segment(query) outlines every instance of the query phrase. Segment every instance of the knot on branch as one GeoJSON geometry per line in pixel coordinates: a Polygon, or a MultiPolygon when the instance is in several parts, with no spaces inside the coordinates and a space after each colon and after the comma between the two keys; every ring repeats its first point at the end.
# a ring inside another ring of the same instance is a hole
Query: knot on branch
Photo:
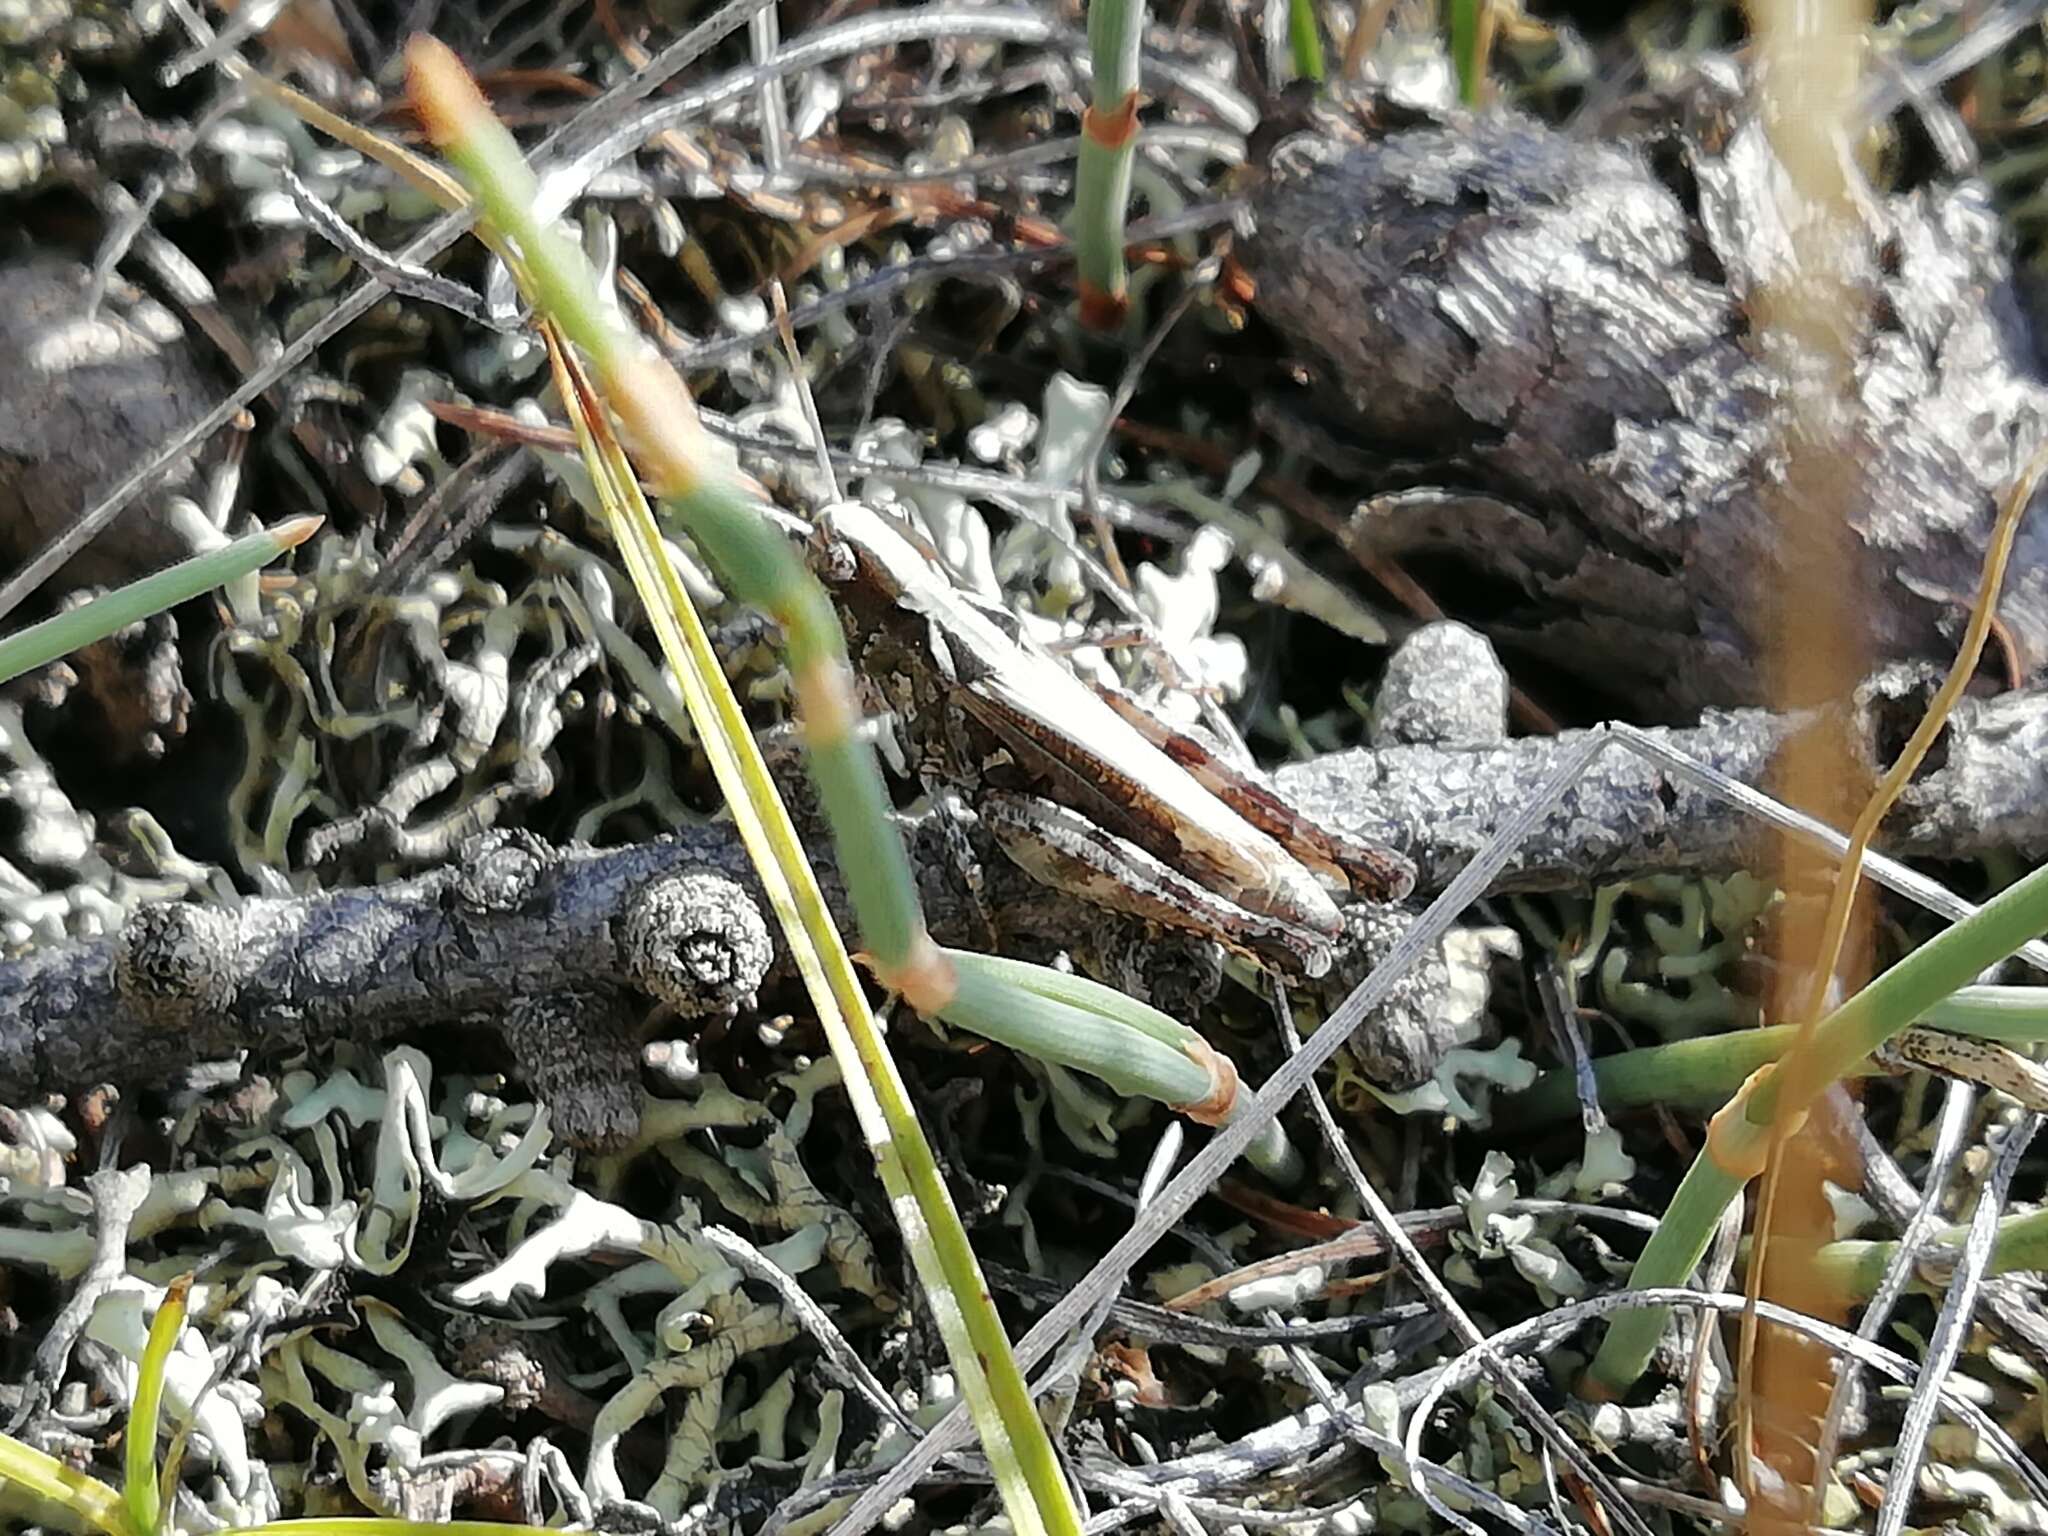
{"type": "Polygon", "coordinates": [[[529,832],[515,829],[498,829],[475,836],[463,845],[453,891],[458,904],[479,915],[507,915],[519,911],[528,900],[556,855],[548,845],[529,832]]]}
{"type": "Polygon", "coordinates": [[[124,1002],[155,1029],[188,1029],[219,1018],[233,1004],[237,990],[235,967],[239,925],[229,913],[184,902],[140,906],[127,917],[117,936],[114,973],[117,991],[124,1002]]]}
{"type": "Polygon", "coordinates": [[[551,1111],[556,1129],[570,1145],[597,1150],[612,1150],[629,1142],[638,1131],[640,1120],[639,1058],[634,1036],[638,1013],[621,988],[602,985],[566,987],[553,992],[515,997],[500,1016],[499,1029],[526,1080],[551,1111]]]}
{"type": "Polygon", "coordinates": [[[703,872],[660,877],[648,882],[626,902],[616,933],[623,968],[645,992],[687,1017],[734,1013],[751,1001],[773,958],[772,944],[756,903],[742,887],[724,876],[703,872]]]}

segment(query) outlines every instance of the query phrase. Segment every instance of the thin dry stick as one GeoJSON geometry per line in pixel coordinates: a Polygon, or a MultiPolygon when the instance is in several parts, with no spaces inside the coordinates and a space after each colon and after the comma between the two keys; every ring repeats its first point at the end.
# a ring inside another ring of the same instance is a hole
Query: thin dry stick
{"type": "Polygon", "coordinates": [[[2040,1114],[2029,1114],[2011,1128],[1971,1222],[1962,1257],[1957,1266],[1899,1430],[1897,1446],[1873,1536],[1900,1536],[1917,1486],[1930,1432],[1940,1407],[1938,1391],[1949,1375],[1971,1325],[1975,1302],[1986,1273],[2010,1187],[2021,1159],[2043,1122],[2040,1114]]]}
{"type": "MultiPolygon", "coordinates": [[[[1483,1333],[1420,1251],[1396,1215],[1365,1174],[1321,1094],[1311,1087],[1306,1096],[1327,1146],[1364,1207],[1377,1237],[1381,1238],[1436,1312],[1469,1349],[1486,1349],[1483,1333]]],[[[1607,1476],[1511,1371],[1490,1370],[1495,1384],[1512,1405],[1534,1425],[1545,1442],[1597,1496],[1616,1528],[1639,1536],[1649,1536],[1649,1527],[1607,1476]]],[[[1478,1529],[1451,1510],[1429,1478],[1422,1479],[1417,1487],[1436,1516],[1459,1529],[1477,1533],[1478,1529]]],[[[1285,1047],[1291,1055],[1299,1050],[1298,1037],[1284,989],[1276,985],[1270,991],[1285,1047]]]]}
{"type": "Polygon", "coordinates": [[[1384,33],[1395,0],[1359,0],[1350,34],[1347,40],[1341,64],[1342,79],[1355,82],[1361,77],[1364,63],[1384,33]]]}
{"type": "MultiPolygon", "coordinates": [[[[1972,1085],[1952,1080],[1947,1084],[1934,1141],[1925,1171],[1920,1201],[1898,1242],[1898,1248],[1880,1286],[1866,1306],[1856,1336],[1873,1343],[1886,1328],[1896,1304],[1915,1274],[1921,1251],[1942,1224],[1941,1206],[1953,1161],[1961,1151],[1977,1095],[1972,1085]]],[[[1847,1360],[1839,1372],[1817,1442],[1816,1465],[1822,1474],[1816,1477],[1807,1515],[1810,1524],[1821,1522],[1829,1469],[1833,1465],[1842,1427],[1861,1369],[1855,1361],[1847,1360]]]]}

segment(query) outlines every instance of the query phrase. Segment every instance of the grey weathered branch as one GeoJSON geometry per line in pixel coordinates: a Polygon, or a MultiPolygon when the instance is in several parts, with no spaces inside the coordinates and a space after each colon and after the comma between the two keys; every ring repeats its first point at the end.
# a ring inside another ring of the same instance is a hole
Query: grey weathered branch
{"type": "MultiPolygon", "coordinates": [[[[139,908],[114,936],[43,948],[0,966],[0,1100],[112,1081],[149,1083],[190,1064],[246,1050],[277,1056],[343,1039],[367,1043],[436,1027],[479,1026],[495,1033],[574,1141],[601,1142],[630,1134],[638,1111],[638,1040],[656,1003],[686,1018],[735,1012],[786,965],[743,848],[730,826],[720,822],[618,850],[557,849],[520,832],[493,832],[471,840],[456,861],[403,881],[292,898],[248,900],[235,910],[172,903],[139,908]]],[[[934,931],[957,942],[989,943],[941,817],[912,826],[934,931]]],[[[992,872],[985,895],[1016,935],[1059,926],[1050,899],[1008,867],[992,872]]],[[[851,920],[835,870],[825,864],[819,874],[838,921],[851,920]]]]}
{"type": "MultiPolygon", "coordinates": [[[[1290,800],[1345,834],[1383,843],[1410,856],[1418,868],[1417,898],[1435,894],[1469,862],[1499,824],[1585,735],[1570,732],[1470,751],[1404,746],[1338,753],[1280,770],[1275,781],[1290,800]]],[[[1536,826],[1495,883],[1499,891],[1581,886],[1661,871],[1723,872],[1756,865],[1768,830],[1753,817],[1636,755],[1616,748],[1595,761],[1576,789],[1536,826]]],[[[2048,691],[2028,689],[1988,699],[1963,699],[1930,760],[1885,824],[1878,848],[1897,857],[1962,858],[2001,849],[2048,850],[2048,691]]],[[[1766,789],[1773,755],[1800,719],[1754,710],[1709,714],[1697,728],[1649,731],[1664,744],[1743,784],[1766,789]]],[[[1912,688],[1905,699],[1866,696],[1852,734],[1874,769],[1882,766],[1917,721],[1923,694],[1912,688]]]]}
{"type": "MultiPolygon", "coordinates": [[[[618,850],[556,849],[520,833],[487,833],[449,865],[384,886],[248,901],[235,910],[169,904],[140,909],[116,936],[41,949],[0,966],[0,1100],[110,1081],[143,1083],[239,1049],[278,1056],[343,1038],[368,1043],[423,1029],[468,1026],[494,1033],[575,1140],[600,1142],[630,1133],[638,1107],[638,1039],[655,1003],[687,1018],[735,1011],[788,967],[736,834],[720,822],[618,850]]],[[[1405,746],[1343,752],[1280,771],[1277,785],[1313,818],[1406,852],[1419,868],[1418,899],[1437,893],[1580,738],[1570,734],[1468,750],[1405,746]]],[[[1654,871],[1726,871],[1755,862],[1762,828],[1739,812],[1633,754],[1606,754],[1506,866],[1498,889],[1572,888],[1654,871]]],[[[1910,789],[1881,842],[1896,855],[1960,857],[2001,848],[2048,848],[2048,690],[1963,702],[1930,770],[1910,789]]],[[[1105,914],[1040,888],[999,856],[956,811],[939,805],[906,824],[935,934],[955,945],[1104,947],[1105,914]]],[[[1747,785],[1760,785],[1792,722],[1755,711],[1711,716],[1697,728],[1654,733],[1671,746],[1747,785]]],[[[1897,738],[1892,705],[1865,708],[1863,739],[1897,738]]],[[[843,891],[818,839],[820,877],[836,917],[848,921],[843,891]]]]}

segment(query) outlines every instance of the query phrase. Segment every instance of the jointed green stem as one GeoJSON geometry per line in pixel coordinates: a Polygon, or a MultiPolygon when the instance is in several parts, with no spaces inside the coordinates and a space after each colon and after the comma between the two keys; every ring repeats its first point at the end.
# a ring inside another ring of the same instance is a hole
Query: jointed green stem
{"type": "MultiPolygon", "coordinates": [[[[1711,1110],[1725,1103],[1757,1069],[1781,1058],[1797,1038],[1796,1027],[1781,1025],[1675,1041],[1596,1058],[1592,1067],[1602,1107],[1612,1113],[1654,1104],[1680,1109],[1711,1110]]],[[[2015,1044],[2048,1042],[2048,987],[1972,986],[1941,1000],[1913,1022],[1956,1035],[2015,1044]]],[[[1519,1127],[1571,1119],[1579,1113],[1574,1073],[1564,1068],[1545,1072],[1528,1090],[1503,1102],[1501,1117],[1519,1127]]]]}
{"type": "Polygon", "coordinates": [[[1110,329],[1121,323],[1128,301],[1124,232],[1138,124],[1138,70],[1143,23],[1143,0],[1088,0],[1088,30],[1092,76],[1091,106],[1085,114],[1077,174],[1074,233],[1083,322],[1097,329],[1110,329]]]}
{"type": "MultiPolygon", "coordinates": [[[[1781,1025],[1681,1040],[1611,1054],[1594,1060],[1593,1071],[1601,1107],[1611,1114],[1653,1104],[1707,1113],[1722,1106],[1758,1068],[1778,1060],[1797,1036],[1794,1027],[1781,1025]]],[[[1503,1100],[1499,1113],[1505,1123],[1520,1128],[1575,1119],[1580,1111],[1573,1070],[1562,1068],[1545,1072],[1525,1092],[1503,1100]]]]}
{"type": "MultiPolygon", "coordinates": [[[[921,975],[945,975],[917,902],[915,880],[873,751],[856,737],[851,675],[838,618],[813,577],[801,565],[785,540],[727,485],[713,482],[661,504],[692,535],[742,599],[772,614],[783,628],[812,773],[837,845],[839,865],[879,975],[889,985],[909,989],[921,975]]],[[[911,996],[921,1012],[942,1013],[949,999],[929,994],[911,996]]]]}
{"type": "MultiPolygon", "coordinates": [[[[1151,1093],[1163,1085],[1177,1105],[1198,1104],[1210,1095],[1214,1086],[1210,1073],[1189,1056],[1185,1047],[1112,1022],[1084,1001],[1059,996],[1038,987],[1027,990],[1004,970],[1017,962],[1001,962],[994,957],[957,954],[958,990],[944,1017],[976,1033],[1029,1052],[1041,1051],[1047,1035],[1059,1037],[1059,1048],[1051,1054],[1066,1064],[1092,1073],[1120,1093],[1151,1093]],[[1030,1009],[1020,1006],[1025,997],[1033,998],[1030,1009]]],[[[1160,1014],[1166,1026],[1181,1028],[1160,1014]]]]}
{"type": "MultiPolygon", "coordinates": [[[[1685,1284],[1722,1212],[1760,1165],[1774,1116],[1783,1112],[1796,1124],[1831,1083],[1853,1071],[1870,1052],[2048,928],[2048,866],[2029,874],[1964,920],[1905,957],[1820,1022],[1813,1032],[1809,1049],[1765,1069],[1762,1076],[1715,1121],[1714,1131],[1631,1274],[1633,1287],[1685,1284]]],[[[1643,1309],[1626,1315],[1611,1328],[1587,1373],[1589,1391],[1618,1395],[1640,1375],[1668,1317],[1663,1309],[1643,1309]]]]}
{"type": "Polygon", "coordinates": [[[815,877],[688,595],[664,552],[653,517],[626,456],[583,382],[579,367],[550,330],[550,349],[565,396],[574,400],[579,439],[637,590],[641,592],[702,741],[841,1069],[850,1099],[922,1285],[947,1303],[934,1309],[988,1454],[995,1479],[1019,1529],[1030,1532],[1075,1530],[1078,1519],[959,1220],[941,1181],[902,1081],[872,1019],[852,964],[826,909],[815,877]]]}
{"type": "Polygon", "coordinates": [[[579,249],[531,215],[538,186],[510,134],[473,92],[458,98],[452,79],[447,99],[422,107],[430,132],[483,204],[490,222],[516,246],[538,310],[553,317],[590,363],[602,396],[633,432],[635,446],[669,514],[699,542],[740,599],[765,611],[782,626],[813,774],[827,811],[862,931],[883,982],[902,991],[921,1012],[938,1012],[951,987],[924,925],[908,860],[887,815],[888,800],[872,751],[852,738],[856,715],[842,632],[830,604],[783,536],[764,521],[717,462],[682,383],[642,339],[619,328],[599,298],[593,276],[579,249]]]}
{"type": "Polygon", "coordinates": [[[1920,1022],[1937,1029],[1975,1038],[2025,1044],[2048,1041],[2048,987],[1982,985],[1964,988],[1928,1009],[1920,1022]]]}
{"type": "MultiPolygon", "coordinates": [[[[1859,1301],[1874,1295],[1896,1256],[1898,1245],[1895,1241],[1842,1240],[1822,1246],[1812,1257],[1821,1282],[1843,1297],[1859,1301]]],[[[1986,1275],[2048,1270],[2048,1209],[2005,1218],[1998,1224],[1986,1275]]],[[[1922,1253],[1924,1257],[1940,1257],[1944,1250],[1959,1250],[1968,1235],[1968,1227],[1953,1227],[1931,1238],[1922,1253]]]]}
{"type": "Polygon", "coordinates": [[[929,939],[873,751],[859,741],[851,675],[837,618],[815,580],[711,452],[683,382],[643,341],[614,323],[577,248],[533,217],[534,177],[452,53],[422,38],[409,53],[415,99],[430,133],[465,177],[536,309],[546,317],[557,378],[632,577],[644,600],[815,1003],[924,1284],[1012,1522],[1022,1531],[1079,1532],[1079,1516],[913,1111],[795,835],[660,542],[635,475],[603,415],[607,405],[629,437],[643,475],[718,567],[736,596],[764,610],[781,625],[811,766],[877,973],[919,1011],[1016,1037],[1031,1022],[1046,1053],[1175,1101],[1226,1115],[1235,1096],[1235,1074],[1196,1038],[1105,988],[1091,992],[984,957],[963,957],[961,975],[929,939]],[[557,334],[588,360],[593,386],[557,334]]]}

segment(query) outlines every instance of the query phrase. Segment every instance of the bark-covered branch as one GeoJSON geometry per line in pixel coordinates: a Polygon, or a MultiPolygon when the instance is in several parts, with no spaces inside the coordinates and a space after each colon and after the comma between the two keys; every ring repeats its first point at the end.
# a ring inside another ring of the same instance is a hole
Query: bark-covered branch
{"type": "MultiPolygon", "coordinates": [[[[1410,856],[1418,867],[1418,899],[1440,891],[1586,734],[1569,732],[1473,750],[1404,746],[1337,753],[1280,770],[1275,781],[1290,800],[1345,834],[1386,844],[1410,856]]],[[[1726,871],[1755,865],[1768,830],[1754,818],[1617,745],[1595,761],[1573,792],[1537,823],[1495,883],[1499,891],[1573,887],[1658,871],[1726,871]]],[[[1959,858],[2001,849],[2048,850],[2048,690],[2023,690],[1993,698],[1963,700],[1925,769],[1902,798],[1879,838],[1879,850],[1900,857],[1959,858]]],[[[1798,717],[1741,711],[1709,715],[1699,727],[1649,732],[1665,744],[1750,787],[1767,789],[1769,764],[1798,717]]],[[[1854,735],[1874,769],[1883,766],[1917,721],[1923,695],[1915,688],[1905,700],[1866,699],[1854,735]]]]}
{"type": "MultiPolygon", "coordinates": [[[[404,881],[284,899],[251,899],[234,911],[180,904],[141,908],[115,936],[45,948],[0,966],[0,1100],[112,1081],[156,1081],[191,1063],[245,1050],[276,1056],[342,1039],[368,1043],[425,1029],[465,1026],[493,1033],[578,1142],[629,1135],[638,1106],[639,1041],[652,1006],[664,1003],[685,1020],[737,1010],[788,969],[737,835],[720,822],[618,850],[556,849],[520,833],[486,833],[450,864],[404,881]]],[[[1278,787],[1314,819],[1399,849],[1417,862],[1419,900],[1436,894],[1582,737],[1571,733],[1473,749],[1401,746],[1340,753],[1280,771],[1278,787]]],[[[1631,753],[1613,748],[1533,831],[1502,875],[1498,889],[1571,888],[1658,870],[1725,871],[1755,863],[1763,832],[1755,821],[1631,753]]],[[[1894,855],[1956,857],[2002,848],[2048,848],[2048,691],[1963,702],[1930,770],[1910,789],[1881,842],[1894,855]]],[[[1083,949],[1102,959],[1121,920],[1039,887],[1004,860],[959,811],[936,807],[906,824],[933,929],[943,942],[975,947],[1083,949]]],[[[1761,786],[1789,721],[1753,711],[1711,716],[1697,728],[1653,734],[1744,784],[1761,786]]],[[[1897,741],[1904,704],[1865,709],[1863,739],[1897,741]]],[[[827,900],[842,923],[850,917],[824,840],[813,840],[827,900]]]]}
{"type": "MultiPolygon", "coordinates": [[[[619,849],[557,848],[521,832],[494,831],[472,839],[452,862],[405,880],[289,898],[251,898],[234,910],[178,903],[139,908],[113,936],[42,948],[0,966],[0,1101],[92,1084],[159,1081],[184,1066],[245,1050],[274,1057],[344,1039],[365,1043],[442,1027],[472,1027],[496,1035],[575,1141],[600,1142],[631,1134],[638,1104],[639,1040],[657,1003],[689,1021],[743,1009],[762,984],[789,974],[788,959],[736,831],[721,821],[619,849]]],[[[943,942],[982,947],[1074,936],[1087,920],[986,849],[978,855],[958,824],[937,813],[907,824],[931,927],[943,942]],[[977,897],[967,875],[975,857],[992,859],[977,897]],[[1003,914],[999,932],[984,918],[982,908],[1003,914]]],[[[818,837],[820,881],[836,920],[852,932],[843,886],[818,837]]]]}

